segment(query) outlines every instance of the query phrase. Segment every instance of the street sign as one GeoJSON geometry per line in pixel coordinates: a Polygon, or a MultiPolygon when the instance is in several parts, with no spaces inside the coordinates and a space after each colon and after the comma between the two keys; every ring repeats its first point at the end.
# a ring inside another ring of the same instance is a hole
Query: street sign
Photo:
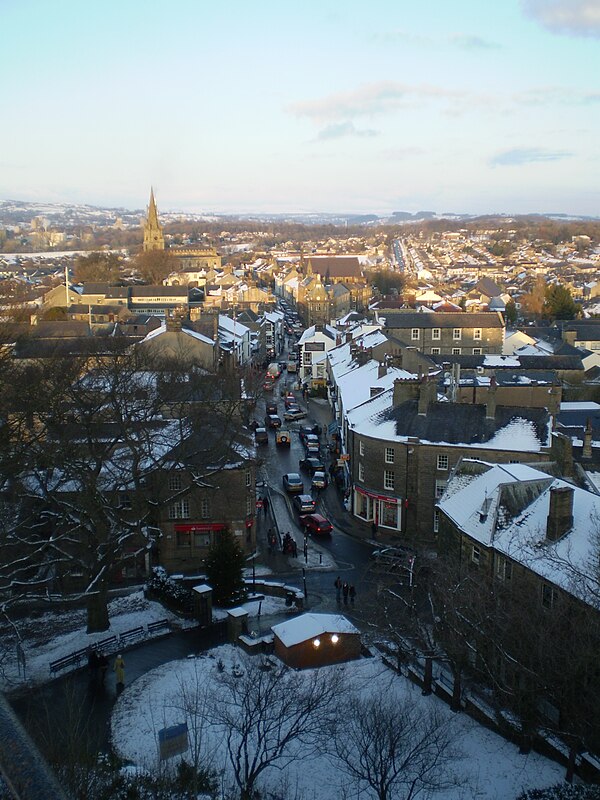
{"type": "Polygon", "coordinates": [[[188,741],[188,732],[187,723],[183,723],[166,728],[160,729],[158,732],[160,759],[165,760],[187,751],[189,746],[188,741]]]}

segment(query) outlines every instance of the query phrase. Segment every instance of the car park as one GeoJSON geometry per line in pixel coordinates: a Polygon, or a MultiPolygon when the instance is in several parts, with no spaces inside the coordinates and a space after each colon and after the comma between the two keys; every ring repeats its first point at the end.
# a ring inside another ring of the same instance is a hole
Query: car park
{"type": "Polygon", "coordinates": [[[259,445],[264,444],[268,444],[268,433],[265,427],[256,427],[254,435],[255,440],[255,444],[259,445]]]}
{"type": "Polygon", "coordinates": [[[294,421],[302,419],[306,417],[307,413],[298,407],[290,407],[284,414],[284,419],[288,421],[294,421]]]}
{"type": "Polygon", "coordinates": [[[278,446],[291,447],[291,433],[287,430],[283,430],[279,429],[276,433],[276,445],[278,446]]]}
{"type": "Polygon", "coordinates": [[[308,514],[300,518],[300,524],[307,532],[320,535],[332,533],[333,528],[332,524],[323,516],[319,514],[308,514]]]}
{"type": "Polygon", "coordinates": [[[301,476],[297,473],[288,473],[283,476],[282,482],[284,489],[289,493],[300,494],[304,494],[304,485],[301,476]]]}
{"type": "Polygon", "coordinates": [[[309,456],[305,458],[300,460],[299,464],[300,468],[312,474],[313,472],[320,471],[324,471],[324,466],[320,458],[309,456]]]}
{"type": "Polygon", "coordinates": [[[300,516],[301,515],[310,514],[314,512],[316,507],[316,502],[311,495],[302,494],[294,497],[293,502],[294,507],[300,516]]]}
{"type": "Polygon", "coordinates": [[[278,415],[268,414],[265,417],[265,427],[270,428],[281,428],[282,422],[278,415]]]}
{"type": "Polygon", "coordinates": [[[311,489],[316,490],[322,490],[326,488],[328,484],[327,475],[325,471],[317,470],[312,475],[311,489]]]}

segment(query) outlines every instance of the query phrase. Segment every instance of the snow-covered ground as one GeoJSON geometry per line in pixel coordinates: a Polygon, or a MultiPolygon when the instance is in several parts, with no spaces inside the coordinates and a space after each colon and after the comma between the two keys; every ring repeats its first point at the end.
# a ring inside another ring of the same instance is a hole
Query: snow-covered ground
{"type": "MultiPolygon", "coordinates": [[[[562,780],[564,771],[561,766],[537,754],[520,755],[517,747],[481,726],[464,714],[453,714],[445,704],[435,696],[423,697],[419,688],[387,668],[377,656],[352,662],[344,666],[345,694],[353,692],[388,698],[393,704],[415,704],[424,717],[433,710],[450,724],[456,755],[448,769],[459,777],[459,785],[442,793],[443,800],[510,800],[527,788],[548,786],[562,780]]],[[[112,739],[116,752],[142,769],[158,769],[158,730],[187,721],[191,740],[197,725],[186,716],[183,692],[187,686],[188,698],[200,687],[205,687],[208,694],[219,693],[219,660],[227,673],[242,669],[248,656],[228,644],[194,658],[163,665],[131,684],[117,701],[112,720],[112,739]]],[[[288,765],[284,773],[272,766],[263,774],[263,785],[273,790],[284,785],[296,789],[301,796],[322,800],[344,795],[344,785],[350,782],[325,754],[320,753],[288,765]]],[[[205,722],[202,726],[203,743],[215,769],[222,775],[225,785],[231,782],[231,772],[226,762],[223,734],[205,722]]],[[[339,666],[320,669],[340,670],[339,666]]],[[[347,719],[348,727],[354,720],[347,719]]]]}

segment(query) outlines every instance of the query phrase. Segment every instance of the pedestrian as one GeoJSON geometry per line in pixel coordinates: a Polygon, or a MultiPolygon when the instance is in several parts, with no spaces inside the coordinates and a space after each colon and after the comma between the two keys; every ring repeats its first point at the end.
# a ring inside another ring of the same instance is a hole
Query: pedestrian
{"type": "Polygon", "coordinates": [[[371,527],[372,533],[372,537],[375,539],[377,536],[377,532],[378,528],[376,520],[373,520],[371,527]]]}
{"type": "Polygon", "coordinates": [[[91,682],[95,683],[98,675],[99,661],[98,654],[95,648],[90,647],[88,650],[88,667],[90,675],[91,682]]]}
{"type": "Polygon", "coordinates": [[[341,601],[342,582],[340,576],[337,576],[336,580],[335,580],[334,584],[336,591],[336,600],[339,605],[341,601]]]}
{"type": "Polygon", "coordinates": [[[273,539],[272,528],[270,528],[269,527],[267,536],[268,544],[268,550],[269,554],[271,554],[273,549],[273,539]]]}
{"type": "Polygon", "coordinates": [[[348,604],[349,586],[347,582],[343,583],[342,591],[344,603],[346,605],[348,604]]]}
{"type": "Polygon", "coordinates": [[[269,506],[269,501],[268,496],[265,495],[263,499],[263,509],[265,516],[267,515],[269,506]]]}
{"type": "Polygon", "coordinates": [[[97,662],[100,673],[100,682],[103,687],[105,684],[105,679],[109,664],[107,656],[103,653],[99,652],[97,656],[97,662]]]}
{"type": "Polygon", "coordinates": [[[356,591],[354,585],[350,585],[349,590],[349,595],[351,604],[354,605],[356,595],[356,591]]]}
{"type": "Polygon", "coordinates": [[[119,694],[123,691],[125,683],[125,664],[122,655],[118,654],[115,660],[113,668],[115,673],[117,694],[119,694]]]}
{"type": "Polygon", "coordinates": [[[297,543],[295,539],[296,538],[292,539],[292,554],[294,558],[297,558],[297,543]]]}

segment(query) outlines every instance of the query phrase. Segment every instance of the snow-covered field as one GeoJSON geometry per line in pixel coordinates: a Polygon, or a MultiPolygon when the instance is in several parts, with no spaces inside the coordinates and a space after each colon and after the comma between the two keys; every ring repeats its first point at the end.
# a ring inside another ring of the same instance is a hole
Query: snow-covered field
{"type": "MultiPolygon", "coordinates": [[[[512,800],[524,789],[547,786],[560,781],[565,773],[562,767],[537,754],[519,755],[517,747],[479,725],[464,714],[453,714],[443,702],[434,696],[423,697],[419,688],[388,669],[378,657],[351,662],[344,666],[345,695],[353,692],[387,698],[399,708],[409,703],[414,704],[424,717],[433,710],[450,725],[456,755],[448,769],[459,777],[459,785],[445,790],[440,796],[447,800],[512,800]]],[[[116,752],[142,769],[156,769],[158,765],[158,730],[187,721],[191,740],[196,721],[186,717],[188,705],[181,700],[186,686],[189,698],[204,686],[209,695],[220,692],[219,660],[227,673],[243,669],[248,655],[228,644],[197,657],[164,665],[128,686],[117,702],[112,718],[112,739],[116,752]]],[[[344,795],[344,786],[349,787],[349,779],[335,766],[327,755],[321,753],[288,765],[283,772],[271,766],[263,775],[263,786],[274,790],[284,785],[304,797],[318,800],[355,795],[344,795]]],[[[231,782],[230,769],[227,765],[222,732],[205,722],[201,727],[205,746],[214,767],[222,776],[225,785],[231,782]]],[[[337,670],[341,667],[329,667],[321,669],[337,670]]],[[[348,718],[347,725],[352,726],[354,721],[348,718]]]]}

